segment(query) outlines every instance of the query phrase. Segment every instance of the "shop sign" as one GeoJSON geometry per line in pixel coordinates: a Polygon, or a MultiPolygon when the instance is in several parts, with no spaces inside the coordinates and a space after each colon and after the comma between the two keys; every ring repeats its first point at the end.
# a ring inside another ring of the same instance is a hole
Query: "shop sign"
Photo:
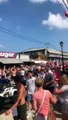
{"type": "Polygon", "coordinates": [[[0,52],[0,58],[16,58],[16,53],[4,52],[0,52]]]}

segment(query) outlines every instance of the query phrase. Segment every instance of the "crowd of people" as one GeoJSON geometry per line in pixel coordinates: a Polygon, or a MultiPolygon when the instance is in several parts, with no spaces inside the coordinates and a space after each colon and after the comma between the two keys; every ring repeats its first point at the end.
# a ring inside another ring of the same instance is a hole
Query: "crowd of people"
{"type": "MultiPolygon", "coordinates": [[[[26,113],[27,109],[33,110],[37,112],[37,116],[36,119],[39,120],[48,120],[49,112],[51,107],[49,106],[52,104],[56,104],[59,99],[62,105],[62,120],[67,120],[68,118],[68,65],[67,61],[64,65],[64,71],[61,63],[51,62],[47,62],[46,64],[40,63],[41,64],[27,65],[14,66],[10,67],[5,66],[2,68],[0,68],[0,78],[3,79],[9,79],[11,83],[12,83],[11,81],[14,80],[14,82],[17,88],[17,99],[15,103],[10,109],[5,112],[6,115],[9,115],[16,107],[17,109],[18,115],[16,119],[19,120],[27,120],[26,113]]],[[[55,120],[54,118],[53,120],[55,120]]]]}

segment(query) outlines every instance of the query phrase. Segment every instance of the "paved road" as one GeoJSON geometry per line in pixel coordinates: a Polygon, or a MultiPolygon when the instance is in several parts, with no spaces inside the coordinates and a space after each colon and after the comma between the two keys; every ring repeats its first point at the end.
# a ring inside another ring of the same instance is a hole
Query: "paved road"
{"type": "Polygon", "coordinates": [[[62,114],[56,111],[55,112],[56,116],[56,120],[62,120],[62,114]]]}
{"type": "MultiPolygon", "coordinates": [[[[4,113],[0,115],[0,120],[13,120],[12,114],[8,115],[10,116],[5,116],[5,114],[4,113]]],[[[61,117],[62,117],[61,113],[60,113],[56,111],[55,110],[56,116],[56,120],[62,120],[61,117]]],[[[29,117],[28,120],[33,120],[32,117],[29,117]]],[[[33,112],[31,112],[31,115],[33,115],[33,112]]]]}
{"type": "MultiPolygon", "coordinates": [[[[6,110],[4,109],[3,111],[3,108],[0,112],[0,120],[13,120],[12,114],[8,115],[10,116],[5,116],[4,111],[6,110]],[[2,114],[1,115],[1,113],[2,113],[2,114]]],[[[56,116],[56,120],[62,120],[61,117],[62,119],[62,114],[58,111],[62,111],[60,109],[60,105],[58,103],[55,108],[54,106],[56,116]]],[[[30,111],[31,116],[30,114],[31,117],[28,118],[28,120],[34,120],[32,118],[34,115],[34,111],[30,111]]],[[[16,113],[15,111],[14,115],[16,113]]],[[[7,105],[6,104],[6,106],[7,106],[7,105]]]]}
{"type": "MultiPolygon", "coordinates": [[[[62,120],[61,117],[62,119],[62,114],[56,111],[55,110],[56,120],[62,120]]],[[[32,117],[29,117],[28,120],[33,120],[32,117]]]]}

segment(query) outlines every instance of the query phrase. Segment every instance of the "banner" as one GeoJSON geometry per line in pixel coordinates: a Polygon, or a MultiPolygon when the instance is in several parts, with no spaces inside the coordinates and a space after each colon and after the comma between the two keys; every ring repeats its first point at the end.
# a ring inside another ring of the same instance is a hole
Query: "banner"
{"type": "Polygon", "coordinates": [[[16,53],[4,52],[0,52],[0,58],[16,58],[16,53]]]}

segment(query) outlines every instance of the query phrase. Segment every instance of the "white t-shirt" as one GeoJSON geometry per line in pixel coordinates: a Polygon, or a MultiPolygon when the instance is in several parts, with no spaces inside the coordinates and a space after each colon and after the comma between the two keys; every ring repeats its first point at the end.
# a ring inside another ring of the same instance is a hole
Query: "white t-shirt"
{"type": "Polygon", "coordinates": [[[25,72],[26,71],[22,70],[20,71],[22,76],[24,76],[25,72]]]}
{"type": "Polygon", "coordinates": [[[35,89],[35,79],[37,78],[33,77],[31,78],[26,81],[26,85],[28,89],[27,93],[28,92],[29,95],[30,93],[32,95],[34,93],[35,89]]]}

